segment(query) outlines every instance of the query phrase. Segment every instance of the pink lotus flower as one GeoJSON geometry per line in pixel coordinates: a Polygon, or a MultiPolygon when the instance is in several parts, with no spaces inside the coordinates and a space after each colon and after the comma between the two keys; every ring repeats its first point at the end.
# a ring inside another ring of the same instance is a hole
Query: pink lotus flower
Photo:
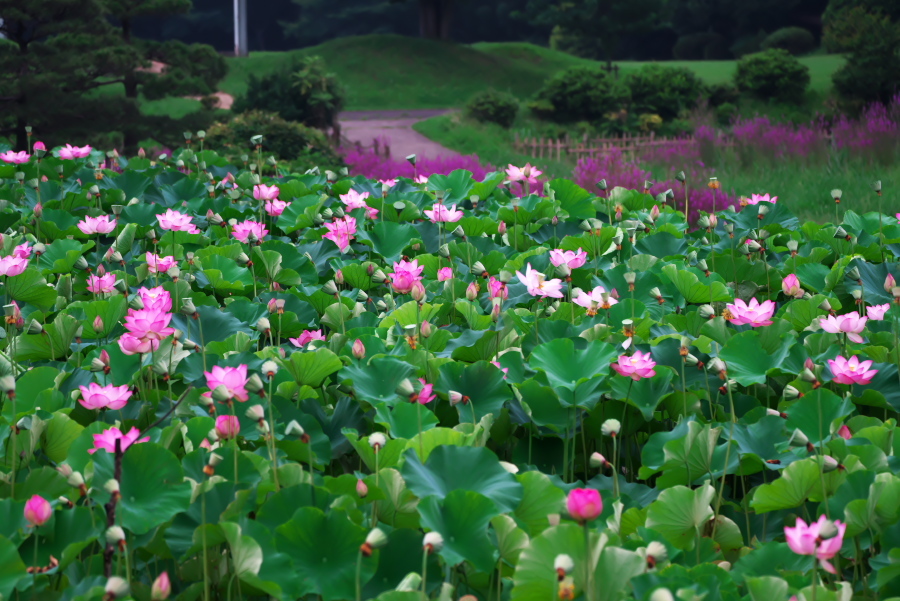
{"type": "Polygon", "coordinates": [[[28,260],[12,256],[8,256],[6,257],[0,258],[0,275],[11,277],[17,276],[24,272],[28,265],[28,260]]]}
{"type": "Polygon", "coordinates": [[[572,518],[582,524],[592,521],[599,517],[603,510],[603,504],[600,492],[594,489],[575,488],[568,493],[567,500],[567,511],[572,518]]]}
{"type": "Polygon", "coordinates": [[[38,527],[46,523],[52,517],[52,508],[49,502],[40,495],[34,494],[26,503],[24,509],[24,517],[31,527],[38,527]]]}
{"type": "Polygon", "coordinates": [[[421,175],[416,176],[414,180],[415,184],[426,184],[428,181],[428,176],[419,174],[421,175]]]}
{"type": "Polygon", "coordinates": [[[98,217],[86,216],[84,220],[78,222],[77,226],[83,233],[88,235],[99,234],[106,234],[112,232],[116,227],[117,223],[115,219],[111,221],[108,215],[102,215],[98,217]]]}
{"type": "Polygon", "coordinates": [[[836,570],[828,560],[832,559],[840,550],[843,544],[843,539],[847,526],[838,520],[833,521],[838,533],[834,536],[823,540],[820,533],[828,521],[827,516],[821,515],[817,522],[807,525],[804,520],[797,518],[794,528],[786,527],[784,529],[786,540],[791,550],[800,555],[813,555],[818,559],[821,566],[830,573],[835,574],[836,570]]]}
{"type": "Polygon", "coordinates": [[[46,145],[41,141],[36,141],[33,146],[33,150],[37,151],[38,150],[46,151],[46,145]]]}
{"type": "Polygon", "coordinates": [[[746,199],[747,205],[756,205],[762,202],[776,203],[778,198],[779,197],[775,196],[770,197],[768,193],[763,195],[757,194],[752,194],[750,198],[746,199]]]}
{"type": "Polygon", "coordinates": [[[438,281],[445,281],[453,279],[453,272],[451,267],[444,267],[439,269],[437,273],[437,277],[438,281]]]}
{"type": "Polygon", "coordinates": [[[618,300],[614,298],[611,294],[606,292],[604,286],[597,286],[589,293],[581,291],[573,301],[576,304],[585,308],[588,316],[592,316],[596,315],[599,309],[608,309],[613,305],[617,304],[618,300]]]}
{"type": "Polygon", "coordinates": [[[68,160],[84,158],[90,155],[92,147],[88,145],[81,147],[73,146],[67,143],[65,146],[60,148],[59,153],[60,158],[68,160]]]}
{"type": "Polygon", "coordinates": [[[413,402],[417,402],[420,404],[427,404],[436,398],[436,396],[433,392],[433,384],[427,383],[425,379],[419,377],[419,381],[422,385],[422,387],[411,400],[413,402]]]}
{"type": "Polygon", "coordinates": [[[431,210],[425,210],[424,213],[433,223],[458,222],[464,215],[464,211],[456,209],[457,205],[453,204],[449,209],[441,203],[437,203],[432,206],[431,210]]]}
{"type": "Polygon", "coordinates": [[[634,355],[630,356],[626,355],[619,356],[617,362],[612,364],[612,368],[621,375],[632,378],[635,381],[645,378],[656,376],[655,367],[656,363],[649,352],[643,354],[639,351],[635,351],[634,355]]]}
{"type": "Polygon", "coordinates": [[[869,306],[866,309],[867,318],[874,321],[879,321],[883,320],[886,313],[890,308],[890,304],[886,303],[885,304],[869,306]]]}
{"type": "Polygon", "coordinates": [[[12,164],[23,164],[28,162],[31,155],[24,151],[15,152],[11,150],[1,153],[0,154],[0,160],[12,164]]]}
{"type": "Polygon", "coordinates": [[[856,384],[867,385],[878,372],[878,370],[869,370],[873,363],[873,360],[860,361],[855,354],[849,360],[841,356],[836,356],[834,360],[826,360],[833,375],[833,381],[842,384],[856,384]]]}
{"type": "Polygon", "coordinates": [[[505,283],[504,283],[492,276],[488,280],[488,290],[490,299],[500,298],[500,299],[504,300],[508,299],[509,293],[508,289],[505,283]]]}
{"type": "Polygon", "coordinates": [[[893,290],[897,285],[895,278],[889,273],[886,277],[883,286],[884,290],[889,294],[891,294],[893,290]]]}
{"type": "Polygon", "coordinates": [[[533,296],[560,298],[564,296],[561,290],[562,284],[561,279],[555,279],[547,280],[543,273],[533,269],[529,262],[526,267],[526,275],[516,270],[516,274],[520,282],[526,286],[528,292],[533,296]]]}
{"type": "Polygon", "coordinates": [[[328,233],[323,236],[323,239],[330,239],[337,245],[341,252],[345,252],[349,248],[350,242],[357,230],[356,225],[356,219],[350,216],[346,216],[342,219],[337,219],[330,223],[324,223],[328,233]]]}
{"type": "Polygon", "coordinates": [[[18,258],[23,259],[29,259],[33,252],[33,248],[26,242],[16,246],[13,250],[12,255],[18,258]]]}
{"type": "Polygon", "coordinates": [[[368,218],[372,219],[376,218],[379,212],[377,209],[370,207],[366,204],[366,199],[370,197],[370,192],[363,192],[361,193],[352,189],[345,194],[340,195],[341,202],[346,206],[346,210],[350,211],[358,209],[364,209],[368,218]]]}
{"type": "Polygon", "coordinates": [[[751,298],[749,304],[740,299],[736,299],[733,304],[727,304],[726,308],[730,317],[726,316],[734,325],[743,325],[748,324],[754,327],[766,326],[772,324],[771,318],[775,311],[776,306],[774,302],[770,300],[759,303],[756,298],[751,298]]]}
{"type": "Polygon", "coordinates": [[[868,317],[862,317],[855,311],[839,316],[829,316],[819,318],[820,327],[827,332],[836,334],[845,333],[849,340],[858,343],[865,342],[859,334],[864,331],[868,317]]]}
{"type": "Polygon", "coordinates": [[[505,367],[501,367],[503,366],[497,361],[491,361],[490,363],[502,371],[504,375],[505,380],[507,376],[509,371],[509,368],[505,367]]]}
{"type": "Polygon", "coordinates": [[[129,310],[125,318],[125,327],[128,332],[138,338],[146,340],[161,340],[166,337],[174,334],[174,328],[168,327],[173,314],[157,310],[147,308],[140,310],[129,310]]]}
{"type": "Polygon", "coordinates": [[[132,392],[127,385],[117,386],[110,385],[102,386],[92,381],[88,386],[79,386],[81,394],[80,404],[89,410],[102,409],[118,410],[123,408],[132,395],[132,392]]]}
{"type": "Polygon", "coordinates": [[[174,256],[168,256],[164,257],[148,252],[147,252],[145,256],[148,267],[149,273],[164,273],[176,265],[177,262],[174,256]]]}
{"type": "Polygon", "coordinates": [[[264,200],[269,201],[277,199],[280,193],[280,189],[274,185],[270,186],[263,184],[256,184],[253,189],[253,197],[257,200],[264,200]]]}
{"type": "Polygon", "coordinates": [[[142,443],[146,442],[150,440],[149,436],[139,439],[140,432],[136,427],[132,427],[128,434],[123,434],[119,428],[112,427],[98,434],[93,434],[94,448],[88,450],[88,454],[92,454],[99,450],[104,450],[111,453],[115,453],[116,441],[120,441],[120,450],[123,452],[133,444],[142,443]]]}
{"type": "Polygon", "coordinates": [[[850,440],[852,437],[852,433],[849,428],[845,423],[838,429],[837,434],[840,437],[846,440],[850,440]]]}
{"type": "Polygon", "coordinates": [[[571,269],[582,267],[585,264],[588,254],[580,248],[576,251],[564,251],[560,249],[556,249],[550,250],[550,262],[555,266],[566,265],[571,269]]]}
{"type": "Polygon", "coordinates": [[[11,321],[11,323],[17,327],[22,327],[24,324],[24,318],[16,302],[12,301],[10,304],[12,305],[12,316],[6,318],[11,321]]]}
{"type": "Polygon", "coordinates": [[[143,339],[129,333],[124,333],[119,338],[117,342],[122,352],[127,355],[144,354],[152,352],[158,349],[160,341],[153,339],[143,339]]]}
{"type": "Polygon", "coordinates": [[[182,231],[191,234],[200,234],[199,229],[193,224],[190,216],[168,208],[165,213],[156,216],[157,222],[161,229],[171,231],[182,231]]]}
{"type": "Polygon", "coordinates": [[[304,330],[298,338],[289,338],[289,341],[296,346],[300,348],[304,347],[312,341],[325,341],[326,339],[321,329],[316,330],[304,330]]]}
{"type": "Polygon", "coordinates": [[[391,187],[395,186],[397,182],[397,178],[393,178],[389,179],[378,179],[378,182],[389,187],[391,187]]]}
{"type": "Polygon", "coordinates": [[[267,214],[273,217],[277,217],[281,215],[288,206],[290,206],[290,203],[276,199],[265,201],[264,209],[267,214]]]}
{"type": "Polygon", "coordinates": [[[782,290],[786,296],[797,298],[803,298],[804,292],[799,280],[795,274],[789,274],[782,280],[782,290]]]}
{"type": "Polygon", "coordinates": [[[101,276],[91,275],[87,277],[87,290],[92,293],[97,294],[108,294],[114,292],[114,287],[116,280],[115,274],[108,273],[101,276]]]}
{"type": "Polygon", "coordinates": [[[244,243],[261,241],[270,231],[265,228],[265,224],[250,220],[235,224],[232,233],[233,237],[239,241],[244,243]]]}
{"type": "Polygon", "coordinates": [[[247,372],[248,366],[244,364],[235,367],[227,367],[213,366],[211,372],[204,372],[208,387],[213,390],[220,386],[224,386],[227,390],[229,399],[236,399],[243,402],[248,401],[249,397],[248,393],[245,387],[248,379],[247,372]]]}
{"type": "Polygon", "coordinates": [[[525,167],[519,168],[511,164],[507,167],[506,171],[509,181],[514,182],[518,181],[533,184],[537,184],[537,177],[544,173],[528,163],[525,167]]]}
{"type": "Polygon", "coordinates": [[[402,260],[393,264],[393,272],[390,279],[393,290],[400,294],[406,294],[411,292],[415,284],[422,280],[421,274],[424,268],[415,259],[411,261],[402,260]]]}
{"type": "Polygon", "coordinates": [[[240,430],[240,424],[238,418],[232,415],[220,415],[216,418],[215,425],[215,430],[218,437],[224,440],[229,440],[237,437],[240,430]]]}
{"type": "Polygon", "coordinates": [[[149,289],[145,287],[138,289],[138,295],[144,305],[144,309],[165,312],[170,312],[172,308],[172,302],[171,295],[161,286],[149,289]]]}

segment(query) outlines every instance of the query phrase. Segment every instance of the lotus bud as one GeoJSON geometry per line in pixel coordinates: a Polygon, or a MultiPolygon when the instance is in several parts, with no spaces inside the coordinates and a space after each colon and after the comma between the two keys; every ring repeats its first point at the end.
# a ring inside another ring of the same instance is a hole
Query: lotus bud
{"type": "Polygon", "coordinates": [[[262,394],[264,388],[264,384],[262,380],[259,375],[254,373],[249,376],[245,385],[245,387],[249,392],[262,394]]]}
{"type": "Polygon", "coordinates": [[[217,385],[212,391],[212,398],[216,401],[225,403],[231,400],[232,396],[228,388],[224,385],[217,385]]]}
{"type": "Polygon", "coordinates": [[[590,457],[590,467],[602,470],[606,468],[609,464],[609,463],[603,455],[598,452],[593,452],[590,457]]]}
{"type": "Polygon", "coordinates": [[[896,287],[892,288],[891,293],[895,300],[900,299],[900,287],[896,287]]]}
{"type": "Polygon", "coordinates": [[[433,334],[434,328],[428,320],[424,320],[420,326],[420,332],[423,338],[429,338],[433,334]]]}
{"type": "Polygon", "coordinates": [[[493,298],[492,301],[491,318],[494,323],[498,322],[501,314],[502,304],[502,300],[499,298],[493,298]]]}
{"type": "Polygon", "coordinates": [[[464,399],[468,399],[462,393],[452,390],[448,392],[448,398],[451,406],[455,406],[460,403],[465,403],[464,399]]]}
{"type": "Polygon", "coordinates": [[[559,581],[562,581],[567,575],[571,574],[574,568],[574,561],[568,554],[560,554],[556,556],[554,563],[554,569],[557,573],[559,581]]]}
{"type": "Polygon", "coordinates": [[[556,267],[556,271],[557,275],[563,278],[569,278],[571,275],[571,268],[566,264],[564,263],[556,267]]]}
{"type": "Polygon", "coordinates": [[[384,448],[386,444],[386,438],[384,434],[380,432],[373,432],[368,438],[368,442],[375,452],[377,453],[380,448],[384,448]]]}
{"type": "Polygon", "coordinates": [[[840,189],[834,189],[831,191],[831,195],[835,203],[840,203],[842,196],[842,190],[840,189]]]}
{"type": "Polygon", "coordinates": [[[277,362],[269,360],[264,362],[261,367],[262,372],[270,381],[277,373],[279,368],[277,362]]]}
{"type": "Polygon", "coordinates": [[[768,213],[770,209],[770,203],[763,202],[758,204],[758,219],[763,219],[768,213]]]}
{"type": "Polygon", "coordinates": [[[839,226],[836,230],[833,236],[836,239],[845,239],[849,240],[850,237],[847,232],[844,228],[839,226]]]}
{"type": "Polygon", "coordinates": [[[711,372],[718,373],[721,379],[725,379],[723,375],[727,372],[726,365],[720,358],[714,358],[710,361],[707,369],[711,372]]]}
{"type": "Polygon", "coordinates": [[[364,344],[360,339],[356,339],[352,346],[352,355],[358,360],[362,360],[365,356],[366,350],[364,344]]]}
{"type": "Polygon", "coordinates": [[[362,479],[358,479],[356,485],[356,489],[357,495],[361,498],[365,498],[368,494],[368,487],[362,479]]]}
{"type": "Polygon", "coordinates": [[[425,300],[426,296],[426,291],[421,281],[416,281],[413,286],[410,292],[412,299],[421,304],[425,300]]]}
{"type": "Polygon", "coordinates": [[[271,328],[271,324],[269,319],[265,317],[261,317],[256,323],[256,328],[258,332],[264,333],[268,333],[271,328]]]}
{"type": "Polygon", "coordinates": [[[877,195],[881,196],[882,192],[882,181],[878,180],[872,183],[872,187],[873,191],[875,191],[877,195]]]}
{"type": "Polygon", "coordinates": [[[376,269],[371,275],[372,281],[376,283],[384,283],[388,278],[384,271],[380,269],[376,269]]]}
{"type": "Polygon", "coordinates": [[[35,335],[43,333],[44,331],[43,325],[38,322],[34,319],[31,319],[28,323],[26,330],[26,334],[35,335]]]}
{"type": "Polygon", "coordinates": [[[113,601],[117,599],[122,599],[130,595],[130,588],[126,580],[117,576],[112,576],[107,581],[105,588],[105,592],[104,601],[113,601]]]}
{"type": "Polygon", "coordinates": [[[126,536],[124,530],[118,526],[110,526],[105,533],[105,538],[108,544],[122,548],[124,548],[126,536]]]}
{"type": "Polygon", "coordinates": [[[734,224],[726,221],[723,226],[726,233],[730,235],[732,235],[734,231],[734,224]]]}
{"type": "Polygon", "coordinates": [[[322,290],[325,294],[332,295],[332,296],[338,293],[337,283],[332,280],[330,280],[323,285],[322,290]]]}
{"type": "Polygon", "coordinates": [[[163,571],[154,581],[151,587],[151,601],[165,601],[171,595],[171,584],[167,572],[163,571]]]}
{"type": "Polygon", "coordinates": [[[700,366],[702,369],[702,365],[697,357],[689,353],[684,357],[684,361],[687,366],[700,366]]]}
{"type": "Polygon", "coordinates": [[[427,533],[424,537],[423,542],[423,547],[428,555],[438,553],[442,550],[444,544],[444,540],[441,534],[435,531],[427,533]]]}
{"type": "Polygon", "coordinates": [[[120,494],[120,488],[118,480],[114,479],[110,479],[105,482],[103,487],[106,492],[112,496],[118,498],[120,494]]]}
{"type": "MultiPolygon", "coordinates": [[[[821,457],[821,468],[823,473],[828,473],[837,469],[841,467],[837,460],[830,456],[826,455],[821,457]]],[[[823,535],[822,538],[830,538],[823,535]]]]}
{"type": "Polygon", "coordinates": [[[498,234],[502,235],[507,233],[507,229],[508,231],[507,225],[504,221],[500,221],[498,225],[498,234]]]}
{"type": "Polygon", "coordinates": [[[800,374],[800,378],[805,381],[814,384],[818,384],[818,379],[813,371],[809,368],[804,368],[800,374]]]}
{"type": "Polygon", "coordinates": [[[511,281],[513,277],[513,273],[502,269],[498,275],[498,280],[503,283],[507,284],[511,281]]]}
{"type": "Polygon", "coordinates": [[[780,417],[786,420],[787,416],[788,415],[784,413],[777,410],[778,409],[767,408],[766,411],[767,416],[773,416],[780,417]]]}
{"type": "Polygon", "coordinates": [[[450,254],[449,248],[448,244],[442,244],[439,248],[438,252],[439,252],[440,256],[444,258],[449,258],[450,254]]]}
{"type": "Polygon", "coordinates": [[[737,388],[737,382],[732,379],[727,379],[725,383],[719,389],[719,393],[725,394],[730,392],[734,392],[737,388]]]}
{"type": "Polygon", "coordinates": [[[291,420],[287,426],[285,432],[287,436],[296,436],[302,441],[300,442],[309,443],[310,441],[310,437],[305,431],[303,427],[295,420],[291,420]]]}
{"type": "Polygon", "coordinates": [[[810,444],[808,438],[799,429],[795,429],[792,434],[789,440],[789,444],[792,446],[802,447],[806,447],[810,444]]]}
{"type": "Polygon", "coordinates": [[[601,431],[602,435],[607,436],[614,437],[618,435],[621,429],[621,424],[618,420],[610,418],[604,421],[601,427],[601,431]]]}
{"type": "Polygon", "coordinates": [[[477,285],[474,281],[467,286],[465,294],[468,301],[473,301],[477,299],[479,290],[477,285]]]}
{"type": "Polygon", "coordinates": [[[248,419],[260,421],[265,419],[265,412],[264,408],[260,405],[253,405],[246,410],[245,414],[248,419]]]}
{"type": "MultiPolygon", "coordinates": [[[[797,388],[792,385],[788,385],[784,388],[783,395],[786,400],[792,400],[803,396],[801,392],[797,388]]],[[[780,415],[779,411],[775,413],[780,415]]]]}
{"type": "Polygon", "coordinates": [[[367,557],[371,556],[373,550],[384,547],[388,543],[387,535],[380,529],[376,527],[369,532],[360,550],[363,556],[367,557]]]}

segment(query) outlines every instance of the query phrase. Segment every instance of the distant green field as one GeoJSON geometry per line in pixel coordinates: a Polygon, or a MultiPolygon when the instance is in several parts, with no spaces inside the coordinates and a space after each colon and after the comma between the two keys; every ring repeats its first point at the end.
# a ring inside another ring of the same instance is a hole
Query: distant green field
{"type": "MultiPolygon", "coordinates": [[[[317,46],[291,52],[256,52],[245,58],[228,58],[229,72],[219,87],[235,96],[245,92],[248,75],[271,73],[301,55],[321,55],[346,86],[348,94],[347,110],[417,109],[459,107],[475,93],[490,87],[509,92],[521,98],[532,96],[546,79],[561,70],[574,65],[601,65],[597,62],[526,43],[481,43],[468,46],[392,35],[373,35],[336,39],[317,46]]],[[[830,88],[830,76],[844,61],[839,55],[809,56],[800,60],[810,67],[813,90],[826,91],[830,88]]],[[[735,61],[672,61],[665,64],[690,67],[709,83],[725,82],[733,74],[735,61]]],[[[644,64],[639,62],[619,62],[622,72],[633,70],[644,64]]]]}

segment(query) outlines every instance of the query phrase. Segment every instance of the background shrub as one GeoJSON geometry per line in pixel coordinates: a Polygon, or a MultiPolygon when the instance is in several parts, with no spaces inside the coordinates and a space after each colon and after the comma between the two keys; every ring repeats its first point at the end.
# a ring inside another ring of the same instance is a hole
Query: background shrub
{"type": "Polygon", "coordinates": [[[754,97],[767,100],[771,99],[797,103],[802,101],[810,81],[809,68],[802,64],[784,49],[770,49],[760,53],[746,56],[738,61],[735,79],[735,83],[739,90],[754,97]]]}
{"type": "Polygon", "coordinates": [[[624,82],[631,92],[632,110],[641,113],[654,113],[665,119],[674,118],[683,110],[692,108],[703,93],[704,87],[702,80],[692,70],[682,67],[673,67],[656,64],[649,64],[624,76],[624,82]]]}
{"type": "Polygon", "coordinates": [[[673,57],[678,60],[718,60],[730,58],[727,41],[722,35],[714,33],[698,33],[680,36],[673,49],[673,57]]]}
{"type": "Polygon", "coordinates": [[[324,169],[342,165],[342,161],[323,132],[302,124],[285,120],[276,113],[253,110],[238,114],[229,121],[215,123],[207,130],[206,146],[231,157],[243,154],[252,154],[250,138],[260,134],[264,136],[263,149],[264,154],[274,154],[277,158],[290,161],[300,168],[307,168],[318,165],[324,169]]]}
{"type": "Polygon", "coordinates": [[[254,110],[277,113],[287,121],[293,121],[321,129],[331,126],[336,122],[337,116],[344,104],[345,94],[343,87],[334,74],[328,72],[324,61],[319,57],[312,56],[292,65],[288,68],[262,77],[249,76],[246,94],[236,99],[233,109],[236,113],[254,110]]]}
{"type": "Polygon", "coordinates": [[[519,101],[510,94],[490,89],[476,95],[466,104],[466,113],[471,117],[480,122],[488,122],[495,123],[505,128],[509,128],[514,123],[519,110],[519,101]]]}
{"type": "Polygon", "coordinates": [[[608,113],[619,109],[622,105],[627,103],[630,97],[627,87],[603,70],[587,67],[572,67],[548,79],[537,93],[535,100],[528,105],[538,116],[559,122],[599,121],[608,113]]]}
{"type": "Polygon", "coordinates": [[[733,83],[727,83],[723,82],[708,86],[706,90],[708,100],[710,105],[714,106],[718,106],[725,103],[736,104],[740,98],[740,92],[733,83]]]}
{"type": "Polygon", "coordinates": [[[842,100],[852,108],[858,109],[864,104],[874,102],[889,103],[894,96],[900,92],[900,23],[894,23],[886,17],[877,17],[872,19],[865,34],[859,36],[849,48],[850,53],[845,64],[833,75],[833,83],[842,100]]]}
{"type": "Polygon", "coordinates": [[[777,30],[765,38],[761,44],[762,49],[781,48],[796,56],[808,53],[815,49],[816,45],[814,35],[807,30],[800,27],[786,27],[777,30]]]}

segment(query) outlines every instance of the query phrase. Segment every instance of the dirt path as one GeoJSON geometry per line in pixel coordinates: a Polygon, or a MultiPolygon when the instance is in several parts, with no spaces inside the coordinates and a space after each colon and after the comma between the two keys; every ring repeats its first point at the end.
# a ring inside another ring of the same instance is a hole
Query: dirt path
{"type": "Polygon", "coordinates": [[[459,153],[446,148],[415,131],[412,126],[423,119],[450,112],[446,110],[392,110],[388,111],[348,111],[340,114],[341,135],[353,142],[358,142],[364,146],[371,146],[375,138],[388,139],[392,157],[401,158],[414,153],[421,157],[455,156],[459,153]]]}

